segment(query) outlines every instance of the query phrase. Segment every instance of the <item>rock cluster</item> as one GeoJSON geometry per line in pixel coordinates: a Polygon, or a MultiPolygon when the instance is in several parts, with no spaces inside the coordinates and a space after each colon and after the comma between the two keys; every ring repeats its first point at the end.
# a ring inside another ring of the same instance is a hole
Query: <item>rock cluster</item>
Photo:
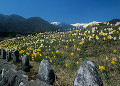
{"type": "Polygon", "coordinates": [[[41,81],[38,79],[37,79],[32,82],[28,81],[28,80],[27,76],[26,76],[24,71],[21,70],[17,71],[13,69],[17,66],[13,64],[9,65],[11,64],[7,64],[6,65],[7,61],[0,59],[0,86],[53,86],[45,83],[46,82],[41,81]]]}
{"type": "Polygon", "coordinates": [[[23,78],[20,77],[20,74],[17,73],[12,70],[13,66],[11,66],[2,62],[0,62],[0,86],[19,86],[19,85],[23,78]]]}
{"type": "MultiPolygon", "coordinates": [[[[35,86],[33,85],[38,86],[52,86],[52,83],[53,85],[55,79],[54,76],[56,76],[52,74],[54,74],[54,72],[51,65],[50,64],[47,60],[43,60],[41,63],[40,69],[41,68],[45,71],[42,73],[44,73],[42,77],[41,78],[40,72],[42,72],[42,70],[39,70],[39,74],[37,75],[39,75],[39,79],[36,80],[32,83],[28,82],[28,80],[27,79],[23,81],[22,82],[23,78],[20,79],[21,76],[26,76],[24,75],[20,75],[19,73],[15,73],[15,71],[13,71],[12,72],[11,67],[3,65],[0,64],[0,86],[35,86]],[[43,65],[45,66],[45,64],[47,64],[46,67],[42,67],[44,66],[43,65]],[[47,75],[47,79],[44,79],[44,77],[46,77],[47,75]],[[47,70],[45,69],[47,67],[48,69],[47,70]],[[44,81],[46,82],[41,82],[44,81]],[[28,83],[24,83],[25,82],[26,82],[28,83]],[[42,85],[39,85],[40,84],[42,85]]],[[[28,55],[24,55],[22,58],[21,66],[21,70],[19,71],[22,71],[29,72],[30,70],[29,60],[28,55]]],[[[2,59],[6,59],[7,62],[6,63],[10,61],[11,59],[11,52],[9,51],[8,50],[6,54],[6,52],[2,47],[1,52],[1,58],[0,62],[2,59]]],[[[15,64],[19,62],[20,62],[19,57],[19,51],[16,49],[13,54],[13,63],[15,64]]]]}
{"type": "MultiPolygon", "coordinates": [[[[20,72],[19,73],[12,70],[11,71],[11,66],[10,68],[8,64],[6,67],[6,64],[1,63],[1,59],[0,62],[0,86],[52,86],[55,80],[55,74],[53,69],[49,61],[44,59],[43,59],[40,64],[38,72],[38,77],[33,83],[29,82],[28,81],[25,77],[19,78],[22,76],[20,72]],[[42,83],[43,82],[45,83],[42,83]]],[[[103,86],[103,83],[97,70],[93,63],[91,61],[87,61],[87,60],[83,62],[79,67],[76,73],[76,75],[74,81],[74,86],[103,86]]],[[[22,58],[21,66],[21,70],[19,71],[27,72],[31,71],[30,70],[29,60],[28,55],[24,55],[22,58]]],[[[11,52],[7,51],[7,55],[6,56],[6,52],[2,47],[1,52],[1,57],[2,59],[6,59],[7,62],[11,60],[11,52]]],[[[19,51],[17,50],[15,50],[13,54],[13,63],[14,63],[13,65],[19,62],[20,62],[19,59],[19,51]]]]}

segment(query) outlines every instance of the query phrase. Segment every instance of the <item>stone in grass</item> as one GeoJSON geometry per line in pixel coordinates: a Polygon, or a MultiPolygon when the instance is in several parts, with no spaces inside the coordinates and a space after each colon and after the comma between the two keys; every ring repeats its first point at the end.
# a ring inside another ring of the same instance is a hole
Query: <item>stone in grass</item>
{"type": "Polygon", "coordinates": [[[24,86],[26,85],[22,82],[20,82],[19,86],[24,86]]]}
{"type": "Polygon", "coordinates": [[[7,51],[6,61],[9,62],[11,59],[11,52],[9,51],[7,51]]]}
{"type": "Polygon", "coordinates": [[[0,74],[0,82],[2,80],[2,76],[0,74]]]}
{"type": "Polygon", "coordinates": [[[6,69],[5,70],[3,67],[2,72],[1,74],[2,78],[4,78],[6,69]]]}
{"type": "Polygon", "coordinates": [[[10,75],[8,82],[8,86],[13,86],[15,84],[15,80],[17,76],[18,75],[12,75],[11,77],[10,75]]]}
{"type": "Polygon", "coordinates": [[[1,58],[4,59],[6,58],[6,52],[2,47],[1,52],[1,58]]]}
{"type": "Polygon", "coordinates": [[[21,70],[26,71],[24,72],[29,72],[30,71],[29,60],[28,55],[24,55],[22,58],[22,63],[21,70]]]}
{"type": "Polygon", "coordinates": [[[10,76],[5,76],[0,82],[0,86],[5,86],[5,84],[7,84],[9,77],[10,76]]]}
{"type": "Polygon", "coordinates": [[[53,85],[53,84],[55,80],[55,76],[54,71],[51,65],[48,61],[49,60],[45,60],[43,59],[40,64],[38,74],[38,79],[47,83],[48,84],[53,85]]]}
{"type": "Polygon", "coordinates": [[[74,80],[74,86],[103,86],[103,83],[99,74],[98,73],[98,72],[94,65],[91,61],[87,61],[87,60],[83,62],[79,67],[77,71],[76,76],[74,80]]]}
{"type": "Polygon", "coordinates": [[[19,52],[16,48],[15,51],[13,53],[13,62],[15,65],[18,61],[19,63],[19,52]]]}

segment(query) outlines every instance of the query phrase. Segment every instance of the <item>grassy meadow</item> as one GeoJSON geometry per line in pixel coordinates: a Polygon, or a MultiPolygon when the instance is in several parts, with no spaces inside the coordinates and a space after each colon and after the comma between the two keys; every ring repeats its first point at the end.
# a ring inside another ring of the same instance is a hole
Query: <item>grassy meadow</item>
{"type": "MultiPolygon", "coordinates": [[[[38,70],[40,63],[43,59],[49,60],[54,70],[56,76],[56,80],[55,81],[54,86],[73,86],[73,83],[75,75],[80,64],[85,60],[89,60],[93,62],[97,69],[103,81],[104,86],[120,86],[120,23],[118,22],[115,24],[109,24],[109,22],[104,22],[102,26],[98,26],[100,25],[98,24],[94,27],[89,28],[85,29],[81,29],[73,28],[69,29],[69,31],[59,32],[53,32],[37,33],[34,35],[30,35],[26,36],[18,37],[11,39],[5,40],[0,42],[0,48],[2,48],[2,47],[7,51],[11,51],[13,56],[14,49],[18,49],[19,51],[20,56],[19,58],[21,59],[23,55],[27,54],[29,56],[30,64],[32,67],[30,72],[26,73],[29,77],[29,80],[34,79],[36,79],[38,70]]],[[[21,65],[19,62],[18,67],[21,65]]]]}

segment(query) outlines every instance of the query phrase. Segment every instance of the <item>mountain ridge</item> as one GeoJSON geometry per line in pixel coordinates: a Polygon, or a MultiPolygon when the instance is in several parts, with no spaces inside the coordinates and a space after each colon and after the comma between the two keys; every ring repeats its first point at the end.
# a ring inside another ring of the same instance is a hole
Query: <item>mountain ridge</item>
{"type": "MultiPolygon", "coordinates": [[[[105,25],[103,23],[105,22],[101,22],[93,21],[94,22],[86,23],[80,23],[70,24],[63,22],[66,24],[63,24],[67,26],[62,26],[61,22],[52,22],[50,23],[56,26],[61,27],[63,28],[61,29],[65,29],[69,24],[69,28],[76,28],[77,27],[79,29],[89,28],[93,26],[100,25],[105,25]],[[72,26],[71,27],[71,25],[72,25],[72,26]]],[[[117,24],[115,23],[120,22],[120,19],[113,19],[109,21],[106,22],[109,22],[111,24],[117,24]]]]}
{"type": "Polygon", "coordinates": [[[0,14],[0,31],[7,32],[26,32],[24,33],[28,32],[26,33],[37,32],[42,32],[51,31],[55,31],[59,29],[60,28],[56,27],[45,20],[39,17],[33,17],[27,18],[27,19],[21,16],[15,14],[9,15],[0,14]]]}
{"type": "Polygon", "coordinates": [[[55,25],[56,26],[62,27],[63,29],[67,27],[70,28],[74,28],[78,27],[76,28],[82,29],[88,27],[93,26],[99,23],[100,23],[102,22],[92,21],[94,22],[86,23],[80,23],[70,24],[62,22],[52,22],[51,24],[55,25]]]}

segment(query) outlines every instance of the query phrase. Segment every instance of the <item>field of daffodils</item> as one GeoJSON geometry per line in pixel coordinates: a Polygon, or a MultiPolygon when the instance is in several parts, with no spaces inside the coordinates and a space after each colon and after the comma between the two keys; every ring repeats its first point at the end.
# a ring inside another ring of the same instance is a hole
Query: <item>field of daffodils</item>
{"type": "MultiPolygon", "coordinates": [[[[34,79],[36,78],[39,66],[42,59],[48,59],[51,64],[53,68],[56,75],[57,75],[56,80],[54,84],[54,86],[73,86],[73,83],[75,75],[80,64],[85,60],[89,60],[93,62],[97,69],[103,81],[104,86],[120,86],[120,21],[115,24],[111,24],[108,22],[104,22],[102,26],[98,26],[100,25],[98,24],[94,27],[93,27],[86,29],[82,29],[72,28],[68,30],[70,31],[58,32],[54,32],[36,33],[35,35],[31,35],[19,37],[2,41],[0,43],[0,48],[2,48],[2,47],[7,51],[11,51],[13,55],[14,49],[18,49],[19,50],[20,58],[21,59],[23,55],[27,54],[29,57],[30,63],[33,67],[31,68],[31,72],[26,74],[29,76],[29,79],[34,79]],[[32,77],[31,75],[36,75],[32,77]]],[[[21,64],[17,64],[18,66],[21,64]]]]}

